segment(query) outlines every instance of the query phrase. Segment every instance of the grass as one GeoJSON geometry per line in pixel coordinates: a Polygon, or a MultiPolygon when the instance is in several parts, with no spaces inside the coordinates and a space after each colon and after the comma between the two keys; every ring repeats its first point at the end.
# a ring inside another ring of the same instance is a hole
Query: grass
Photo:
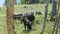
{"type": "MultiPolygon", "coordinates": [[[[37,23],[35,29],[37,30],[31,30],[30,32],[26,31],[24,31],[23,23],[22,25],[19,20],[18,22],[17,20],[17,24],[16,22],[14,23],[16,32],[16,34],[40,34],[41,31],[44,18],[45,6],[44,8],[45,4],[36,4],[32,5],[15,5],[14,7],[14,11],[15,15],[17,13],[23,13],[23,14],[30,11],[37,12],[35,11],[40,11],[44,14],[42,15],[35,15],[38,25],[37,23]],[[27,8],[24,8],[24,6],[27,6],[27,8]]],[[[0,34],[8,34],[7,28],[7,24],[6,13],[6,7],[2,7],[1,11],[0,12],[0,34]]],[[[48,21],[46,24],[46,28],[44,32],[44,34],[51,34],[52,33],[53,25],[54,22],[52,22],[48,21]]],[[[52,10],[52,8],[51,10],[52,6],[53,5],[49,4],[48,9],[48,13],[49,15],[52,10]]],[[[47,18],[48,19],[51,17],[48,15],[47,18]]],[[[60,32],[60,30],[58,31],[60,32]]],[[[59,34],[60,34],[60,33],[59,33],[59,34]]]]}

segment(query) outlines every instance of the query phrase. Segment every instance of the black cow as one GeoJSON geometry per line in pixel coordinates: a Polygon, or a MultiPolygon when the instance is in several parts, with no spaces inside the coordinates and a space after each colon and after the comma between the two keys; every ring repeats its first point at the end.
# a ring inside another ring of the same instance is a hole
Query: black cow
{"type": "Polygon", "coordinates": [[[35,19],[34,13],[32,12],[27,12],[24,16],[23,20],[24,24],[25,31],[27,26],[28,31],[29,30],[33,29],[32,28],[32,23],[33,25],[32,21],[36,20],[35,19]]]}
{"type": "Polygon", "coordinates": [[[26,16],[24,16],[23,20],[25,31],[26,29],[31,30],[32,28],[31,23],[26,16]]]}
{"type": "Polygon", "coordinates": [[[35,19],[34,13],[32,12],[27,12],[27,13],[23,15],[21,14],[14,15],[13,19],[14,17],[14,20],[18,19],[16,20],[20,20],[23,22],[25,30],[28,29],[30,31],[32,28],[32,24],[34,23],[32,23],[35,19]],[[21,18],[22,18],[23,19],[21,19],[21,18]]]}

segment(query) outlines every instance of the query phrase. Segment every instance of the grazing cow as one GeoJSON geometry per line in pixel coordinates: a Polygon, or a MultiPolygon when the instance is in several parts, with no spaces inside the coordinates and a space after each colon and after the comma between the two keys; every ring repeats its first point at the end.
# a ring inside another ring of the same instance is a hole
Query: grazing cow
{"type": "Polygon", "coordinates": [[[36,15],[42,15],[42,13],[40,12],[36,12],[36,15]]]}
{"type": "Polygon", "coordinates": [[[25,15],[23,18],[24,27],[26,31],[26,29],[31,30],[32,29],[31,24],[31,23],[27,18],[25,15]]]}
{"type": "Polygon", "coordinates": [[[33,23],[35,19],[34,13],[32,12],[28,12],[24,15],[23,19],[24,25],[25,30],[27,26],[27,29],[30,30],[32,29],[32,25],[35,23],[33,23]]]}
{"type": "Polygon", "coordinates": [[[24,25],[25,31],[27,27],[28,30],[31,30],[32,29],[31,25],[29,21],[25,15],[24,16],[21,14],[17,14],[13,16],[13,18],[15,21],[16,23],[16,20],[20,20],[22,24],[23,21],[24,25]]]}
{"type": "Polygon", "coordinates": [[[32,28],[33,23],[34,24],[35,17],[33,12],[27,12],[27,13],[23,15],[21,14],[14,15],[13,19],[14,17],[15,21],[16,19],[19,20],[20,20],[23,22],[25,30],[28,29],[30,31],[32,28]],[[21,18],[22,18],[23,19],[21,19],[21,18]]]}

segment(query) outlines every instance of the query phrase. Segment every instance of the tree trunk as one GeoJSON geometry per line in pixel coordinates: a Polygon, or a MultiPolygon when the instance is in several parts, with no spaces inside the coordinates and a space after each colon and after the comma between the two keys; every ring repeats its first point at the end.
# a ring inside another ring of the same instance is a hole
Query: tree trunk
{"type": "Polygon", "coordinates": [[[53,0],[52,1],[52,16],[50,17],[54,17],[56,15],[57,7],[57,2],[53,0]]]}
{"type": "Polygon", "coordinates": [[[13,17],[14,5],[14,0],[10,0],[8,1],[7,10],[7,22],[8,34],[14,34],[14,28],[13,30],[14,24],[13,17]]]}
{"type": "Polygon", "coordinates": [[[46,6],[45,7],[46,11],[45,9],[44,21],[42,28],[42,30],[40,34],[43,34],[45,29],[45,25],[47,20],[47,16],[48,8],[48,0],[46,0],[46,6]]]}

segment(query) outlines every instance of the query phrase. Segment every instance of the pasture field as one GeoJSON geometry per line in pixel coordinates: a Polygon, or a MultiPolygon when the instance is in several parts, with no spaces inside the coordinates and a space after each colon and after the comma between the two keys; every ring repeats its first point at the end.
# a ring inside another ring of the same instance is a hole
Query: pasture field
{"type": "MultiPolygon", "coordinates": [[[[45,6],[45,4],[35,4],[31,5],[15,5],[14,8],[14,14],[19,13],[23,13],[23,14],[27,12],[32,11],[35,13],[36,11],[40,11],[44,14],[42,15],[35,15],[36,19],[35,18],[36,21],[35,22],[37,23],[35,29],[36,30],[31,30],[30,32],[26,31],[24,31],[24,29],[23,24],[19,23],[21,22],[17,20],[17,22],[14,22],[14,23],[16,34],[40,34],[41,30],[42,30],[42,26],[44,18],[45,6]],[[27,8],[24,8],[24,6],[27,6],[27,8]]],[[[7,20],[6,13],[7,15],[6,8],[5,6],[1,8],[0,13],[0,34],[8,34],[7,27],[7,20]]],[[[46,24],[46,28],[45,29],[44,34],[51,34],[53,29],[53,26],[55,22],[48,21],[46,24]]],[[[52,5],[50,3],[48,6],[48,12],[47,19],[49,20],[50,19],[50,15],[49,15],[52,10],[52,5]]],[[[60,34],[60,28],[59,30],[59,34],[60,34]]]]}

